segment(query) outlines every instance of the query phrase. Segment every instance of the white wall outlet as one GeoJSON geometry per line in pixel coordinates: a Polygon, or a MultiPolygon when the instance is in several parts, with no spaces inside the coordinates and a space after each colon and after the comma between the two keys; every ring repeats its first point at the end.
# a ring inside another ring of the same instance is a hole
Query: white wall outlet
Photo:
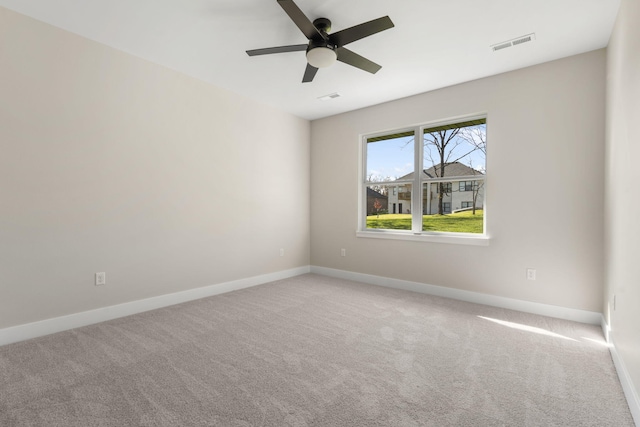
{"type": "Polygon", "coordinates": [[[346,249],[344,248],[342,248],[340,252],[340,255],[343,257],[347,256],[346,255],[346,249]]]}
{"type": "Polygon", "coordinates": [[[106,273],[104,272],[99,272],[95,274],[95,285],[98,286],[105,285],[106,283],[106,273]]]}
{"type": "Polygon", "coordinates": [[[280,257],[283,257],[284,255],[284,249],[282,248],[280,248],[280,252],[278,253],[280,253],[280,257]]]}
{"type": "Polygon", "coordinates": [[[534,269],[529,268],[526,270],[526,274],[527,280],[531,280],[534,281],[536,280],[536,270],[534,269]]]}

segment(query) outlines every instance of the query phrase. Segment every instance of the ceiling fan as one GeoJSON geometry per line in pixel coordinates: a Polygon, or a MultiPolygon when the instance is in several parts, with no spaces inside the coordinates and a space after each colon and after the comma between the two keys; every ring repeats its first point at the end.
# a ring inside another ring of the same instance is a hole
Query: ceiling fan
{"type": "Polygon", "coordinates": [[[319,18],[311,22],[292,0],[277,0],[278,3],[307,38],[309,40],[308,44],[291,45],[251,50],[245,52],[250,56],[299,51],[306,51],[307,63],[302,82],[312,82],[319,68],[327,67],[333,64],[336,60],[374,74],[379,70],[381,66],[345,48],[346,44],[350,43],[388,29],[395,26],[388,16],[383,17],[354,26],[328,35],[331,28],[331,21],[326,18],[319,18]]]}

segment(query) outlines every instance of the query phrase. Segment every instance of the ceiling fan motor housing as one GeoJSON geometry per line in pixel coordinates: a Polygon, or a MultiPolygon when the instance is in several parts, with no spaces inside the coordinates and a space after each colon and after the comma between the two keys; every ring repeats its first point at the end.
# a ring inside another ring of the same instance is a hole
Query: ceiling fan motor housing
{"type": "Polygon", "coordinates": [[[318,18],[313,21],[313,25],[321,32],[328,34],[331,29],[331,22],[329,19],[325,18],[318,18]]]}

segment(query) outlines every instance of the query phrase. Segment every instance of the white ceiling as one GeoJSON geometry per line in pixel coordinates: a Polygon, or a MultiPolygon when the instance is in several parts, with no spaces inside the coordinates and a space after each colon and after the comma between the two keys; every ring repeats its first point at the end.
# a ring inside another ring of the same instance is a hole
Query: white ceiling
{"type": "Polygon", "coordinates": [[[306,64],[304,52],[297,52],[251,57],[244,50],[285,45],[307,43],[306,39],[275,0],[0,0],[2,6],[232,91],[308,119],[315,119],[600,48],[607,46],[620,0],[365,0],[295,0],[297,4],[310,20],[323,16],[332,20],[332,33],[385,15],[392,19],[396,27],[348,45],[349,49],[381,65],[383,69],[373,75],[339,62],[329,68],[319,70],[312,83],[300,83],[306,64]],[[489,46],[530,33],[536,33],[536,41],[494,52],[489,46]],[[317,98],[335,92],[340,93],[340,98],[322,101],[317,98]]]}

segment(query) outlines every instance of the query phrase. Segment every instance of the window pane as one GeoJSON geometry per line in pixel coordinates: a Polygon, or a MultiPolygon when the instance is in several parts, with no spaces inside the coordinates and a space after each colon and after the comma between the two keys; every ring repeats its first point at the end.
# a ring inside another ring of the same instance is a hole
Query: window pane
{"type": "Polygon", "coordinates": [[[406,183],[394,185],[385,184],[381,185],[370,185],[366,187],[367,195],[367,207],[366,228],[381,229],[400,229],[411,230],[412,225],[411,212],[411,184],[406,183]]]}
{"type": "Polygon", "coordinates": [[[486,123],[457,127],[451,125],[435,128],[425,129],[423,141],[424,147],[424,157],[423,162],[427,178],[450,177],[457,177],[471,175],[484,175],[486,171],[486,123]]]}
{"type": "MultiPolygon", "coordinates": [[[[484,191],[479,188],[477,182],[483,183],[486,170],[486,120],[480,119],[460,123],[446,125],[424,129],[423,149],[424,147],[424,181],[436,180],[444,177],[452,179],[451,184],[440,182],[433,183],[433,188],[424,187],[423,203],[429,203],[423,209],[423,213],[427,215],[462,215],[458,210],[471,207],[472,213],[476,213],[473,206],[481,209],[484,204],[484,191]],[[470,198],[475,201],[463,206],[463,201],[468,202],[470,198]]],[[[467,230],[452,224],[434,225],[423,225],[425,230],[466,232],[482,233],[482,219],[478,220],[479,228],[475,226],[467,230]]]]}
{"type": "Polygon", "coordinates": [[[366,181],[371,182],[394,181],[398,179],[412,179],[414,168],[414,134],[405,134],[389,139],[370,141],[367,144],[366,181]]]}
{"type": "Polygon", "coordinates": [[[439,191],[440,186],[444,187],[451,183],[432,182],[423,184],[423,223],[422,231],[483,233],[484,177],[469,181],[469,191],[459,191],[458,188],[468,188],[460,181],[452,185],[453,190],[449,193],[439,191]]]}

